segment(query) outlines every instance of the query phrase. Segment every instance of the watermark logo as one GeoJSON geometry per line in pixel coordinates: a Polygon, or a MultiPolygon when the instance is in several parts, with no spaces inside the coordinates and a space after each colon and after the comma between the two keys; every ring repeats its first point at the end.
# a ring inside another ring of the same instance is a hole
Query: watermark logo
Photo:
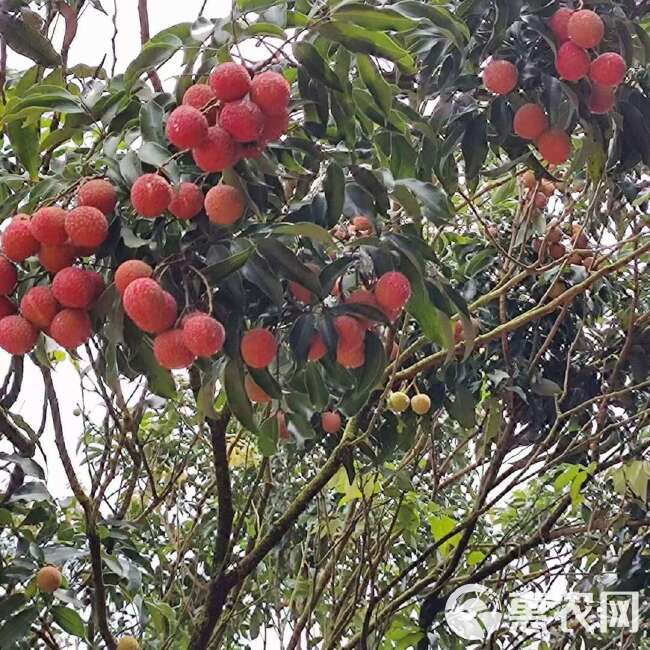
{"type": "Polygon", "coordinates": [[[454,591],[447,601],[445,608],[445,618],[451,630],[459,637],[467,640],[484,641],[501,627],[504,615],[500,612],[498,595],[487,587],[477,584],[468,584],[454,591]]]}

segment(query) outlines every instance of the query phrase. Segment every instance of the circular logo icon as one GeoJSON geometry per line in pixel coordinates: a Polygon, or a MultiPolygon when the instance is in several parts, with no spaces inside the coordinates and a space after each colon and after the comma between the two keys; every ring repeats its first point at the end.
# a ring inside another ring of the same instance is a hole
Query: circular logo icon
{"type": "Polygon", "coordinates": [[[504,615],[500,612],[498,595],[487,587],[477,584],[468,584],[454,591],[449,597],[445,606],[445,618],[450,629],[459,637],[467,640],[484,641],[500,628],[504,615]]]}

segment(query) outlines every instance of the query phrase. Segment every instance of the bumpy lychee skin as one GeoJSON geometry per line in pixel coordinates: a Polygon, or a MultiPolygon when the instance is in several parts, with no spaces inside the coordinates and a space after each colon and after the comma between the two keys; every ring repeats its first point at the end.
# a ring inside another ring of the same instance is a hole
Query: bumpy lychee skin
{"type": "Polygon", "coordinates": [[[529,103],[520,107],[514,116],[513,127],[514,132],[520,137],[527,140],[536,140],[548,127],[548,118],[544,109],[540,105],[533,103],[529,103]]]}
{"type": "Polygon", "coordinates": [[[556,58],[556,69],[560,77],[568,81],[577,81],[586,77],[589,73],[591,62],[588,52],[571,41],[567,41],[558,50],[556,58]]]}
{"type": "Polygon", "coordinates": [[[4,318],[7,316],[13,315],[17,313],[17,309],[15,304],[5,296],[0,296],[0,319],[4,318]]]}
{"type": "Polygon", "coordinates": [[[337,412],[329,411],[321,414],[321,425],[323,430],[327,433],[332,434],[336,434],[341,430],[342,422],[341,415],[337,412]]]}
{"type": "Polygon", "coordinates": [[[140,645],[137,639],[131,636],[124,636],[119,639],[116,650],[140,650],[140,645]]]}
{"type": "Polygon", "coordinates": [[[102,211],[97,208],[90,206],[80,206],[68,213],[65,219],[65,229],[70,240],[70,242],[76,246],[93,249],[99,247],[106,239],[108,232],[108,223],[106,217],[102,211]]]}
{"type": "Polygon", "coordinates": [[[365,333],[364,328],[360,321],[351,316],[345,315],[335,318],[334,323],[338,336],[337,352],[345,352],[358,349],[363,347],[365,333]]]}
{"type": "Polygon", "coordinates": [[[572,149],[571,140],[568,134],[558,129],[550,129],[537,139],[537,146],[543,158],[548,162],[552,164],[561,164],[567,161],[571,155],[572,149]]]}
{"type": "Polygon", "coordinates": [[[183,182],[178,188],[174,190],[173,197],[168,209],[177,218],[181,220],[190,220],[200,213],[203,208],[204,200],[204,195],[202,191],[196,184],[189,182],[183,182]]]}
{"type": "Polygon", "coordinates": [[[276,338],[270,330],[263,328],[255,328],[245,333],[241,340],[240,349],[243,360],[248,366],[256,369],[260,369],[268,367],[276,357],[278,349],[278,343],[276,338]]]}
{"type": "Polygon", "coordinates": [[[160,334],[155,338],[153,349],[154,355],[158,363],[164,368],[170,370],[188,368],[194,363],[196,357],[184,344],[182,331],[178,329],[173,329],[160,334]]]}
{"type": "Polygon", "coordinates": [[[386,310],[402,310],[410,298],[411,294],[411,286],[407,277],[401,273],[396,271],[392,271],[382,275],[377,282],[375,289],[375,296],[379,305],[386,310]]]}
{"type": "Polygon", "coordinates": [[[20,356],[24,355],[31,351],[35,346],[38,338],[38,330],[27,320],[21,316],[17,315],[10,315],[0,320],[0,348],[13,355],[20,356]]]}
{"type": "Polygon", "coordinates": [[[223,325],[217,320],[206,314],[198,314],[184,321],[182,330],[184,344],[192,353],[199,357],[210,357],[216,354],[223,348],[226,334],[223,325]]]}
{"type": "Polygon", "coordinates": [[[289,114],[287,110],[272,116],[268,115],[266,118],[263,132],[260,137],[260,141],[264,143],[274,142],[280,140],[284,134],[286,134],[289,128],[289,114]]]}
{"type": "Polygon", "coordinates": [[[255,382],[251,376],[247,375],[245,378],[244,386],[249,399],[253,403],[262,404],[271,402],[272,398],[255,382]]]}
{"type": "Polygon", "coordinates": [[[209,109],[206,114],[209,123],[213,124],[216,118],[216,102],[217,98],[215,93],[209,85],[205,84],[196,84],[189,87],[184,94],[182,101],[182,105],[187,105],[202,111],[210,104],[215,103],[214,108],[209,109]]]}
{"type": "Polygon", "coordinates": [[[589,49],[597,47],[603,39],[605,29],[603,21],[594,11],[583,9],[574,13],[570,18],[568,22],[568,34],[571,41],[580,47],[589,49]]]}
{"type": "Polygon", "coordinates": [[[365,349],[363,345],[356,348],[347,348],[340,345],[337,348],[337,362],[343,367],[349,369],[356,369],[362,367],[365,362],[365,349]]]}
{"type": "Polygon", "coordinates": [[[59,311],[60,307],[52,292],[51,288],[47,286],[36,286],[27,291],[21,300],[20,305],[20,309],[21,315],[36,327],[42,330],[46,330],[50,325],[53,319],[59,311]]]}
{"type": "Polygon", "coordinates": [[[133,185],[131,191],[131,202],[136,212],[143,217],[151,218],[155,218],[163,214],[171,202],[173,195],[172,188],[166,180],[157,174],[145,174],[137,179],[133,185]]]}
{"type": "Polygon", "coordinates": [[[0,256],[0,295],[6,296],[11,294],[17,286],[17,268],[5,257],[0,256]]]}
{"type": "Polygon", "coordinates": [[[4,231],[2,235],[2,250],[5,256],[11,260],[17,262],[21,262],[37,253],[40,247],[38,240],[32,235],[29,223],[29,216],[20,214],[16,215],[4,231]]]}
{"type": "Polygon", "coordinates": [[[312,362],[316,362],[321,360],[327,353],[327,348],[324,341],[322,337],[319,333],[316,333],[313,338],[311,342],[308,354],[308,360],[312,362]]]}
{"type": "Polygon", "coordinates": [[[41,592],[51,594],[61,587],[63,581],[61,573],[58,568],[51,566],[44,566],[38,572],[36,578],[37,586],[41,592]]]}
{"type": "Polygon", "coordinates": [[[67,212],[61,208],[54,206],[39,209],[33,215],[29,223],[29,226],[32,234],[41,244],[54,245],[63,245],[67,240],[68,236],[65,229],[65,224],[67,212]]]}
{"type": "Polygon", "coordinates": [[[150,278],[153,274],[153,270],[150,265],[140,260],[129,260],[122,263],[115,272],[114,281],[118,293],[123,294],[130,283],[139,278],[150,278]]]}
{"type": "Polygon", "coordinates": [[[265,120],[264,115],[258,106],[250,100],[243,99],[238,101],[230,102],[223,107],[219,116],[219,120],[221,127],[225,129],[236,142],[245,143],[257,141],[263,132],[265,124],[265,120]]]}
{"type": "Polygon", "coordinates": [[[218,225],[227,226],[231,225],[238,221],[243,216],[246,209],[246,198],[242,191],[235,187],[229,185],[221,184],[210,189],[207,194],[205,200],[205,210],[211,222],[218,225]]]}
{"type": "Polygon", "coordinates": [[[271,116],[281,115],[286,112],[289,103],[291,92],[290,84],[282,74],[272,71],[266,71],[255,76],[251,84],[251,100],[257,104],[264,114],[271,116]]]}
{"type": "Polygon", "coordinates": [[[625,78],[627,70],[627,66],[622,56],[617,53],[611,52],[607,52],[597,57],[591,64],[589,75],[593,82],[601,86],[615,87],[621,84],[625,78]]]}
{"type": "Polygon", "coordinates": [[[567,7],[558,9],[549,20],[549,26],[555,38],[559,43],[563,43],[569,40],[568,24],[570,19],[575,12],[567,7]]]}
{"type": "Polygon", "coordinates": [[[163,311],[159,318],[159,325],[156,333],[165,331],[172,328],[177,319],[178,311],[178,305],[173,295],[167,291],[163,291],[164,302],[163,311]]]}
{"type": "Polygon", "coordinates": [[[249,91],[251,87],[251,79],[249,74],[245,67],[239,64],[232,62],[227,62],[219,65],[214,69],[210,76],[209,81],[210,86],[220,101],[227,102],[231,102],[243,98],[249,91]]]}
{"type": "Polygon", "coordinates": [[[92,293],[93,297],[91,302],[91,306],[93,306],[101,296],[106,289],[106,285],[105,281],[103,277],[98,271],[90,270],[85,270],[86,276],[92,288],[92,293]]]}
{"type": "Polygon", "coordinates": [[[179,149],[189,149],[193,147],[198,146],[206,139],[209,126],[207,118],[199,109],[186,105],[182,105],[173,110],[168,119],[166,126],[166,135],[170,142],[179,149]]]}
{"type": "Polygon", "coordinates": [[[484,69],[482,75],[484,85],[492,93],[498,95],[506,95],[513,91],[518,82],[518,72],[516,66],[507,60],[499,59],[494,59],[487,64],[484,69]]]}
{"type": "Polygon", "coordinates": [[[68,243],[61,246],[52,246],[42,245],[38,253],[38,259],[42,267],[46,269],[49,273],[56,273],[63,269],[72,265],[77,257],[77,249],[68,243]]]}
{"type": "Polygon", "coordinates": [[[92,282],[84,270],[76,267],[68,267],[58,272],[55,276],[52,285],[52,291],[56,299],[62,306],[79,309],[86,309],[92,302],[94,295],[94,288],[92,282]]]}
{"type": "Polygon", "coordinates": [[[205,173],[219,172],[230,167],[236,163],[237,157],[237,150],[236,143],[226,130],[217,125],[209,128],[207,137],[204,144],[197,147],[193,148],[192,153],[196,165],[205,173]]]}
{"type": "Polygon", "coordinates": [[[81,206],[93,207],[99,210],[105,215],[111,214],[114,210],[117,204],[118,199],[115,187],[108,181],[104,179],[93,179],[84,183],[80,188],[78,192],[78,204],[81,206]]]}
{"type": "Polygon", "coordinates": [[[151,278],[141,277],[130,282],[123,293],[123,304],[125,312],[138,327],[144,331],[151,333],[156,333],[163,331],[166,317],[166,301],[164,292],[158,283],[151,278]]]}
{"type": "Polygon", "coordinates": [[[601,86],[593,83],[589,99],[589,107],[592,114],[607,114],[613,109],[615,102],[615,87],[601,86]]]}
{"type": "Polygon", "coordinates": [[[84,344],[89,340],[92,334],[92,324],[88,313],[84,310],[67,308],[62,310],[54,317],[48,331],[49,336],[61,346],[67,349],[75,349],[84,344]]]}

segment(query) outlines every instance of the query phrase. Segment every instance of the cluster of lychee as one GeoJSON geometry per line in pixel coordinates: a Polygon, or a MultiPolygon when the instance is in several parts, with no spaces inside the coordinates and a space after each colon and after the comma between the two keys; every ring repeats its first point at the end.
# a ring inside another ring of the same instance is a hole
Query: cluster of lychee
{"type": "MultiPolygon", "coordinates": [[[[620,54],[613,52],[605,52],[592,59],[588,50],[599,47],[605,33],[605,26],[602,19],[596,12],[586,9],[575,11],[568,8],[561,8],[555,12],[549,21],[549,26],[559,45],[556,58],[556,70],[561,78],[573,82],[589,77],[591,82],[590,107],[592,114],[608,113],[614,106],[616,89],[624,80],[627,70],[626,62],[620,54]]],[[[536,103],[526,103],[518,108],[514,116],[513,130],[521,138],[535,142],[540,154],[548,163],[561,164],[568,160],[572,152],[571,137],[560,128],[550,127],[548,117],[543,107],[536,103]]],[[[506,59],[492,59],[483,70],[483,83],[490,92],[499,95],[506,95],[512,92],[518,84],[519,74],[516,65],[506,59]]]]}
{"type": "Polygon", "coordinates": [[[590,247],[589,240],[583,226],[577,223],[572,223],[570,235],[565,235],[557,220],[553,219],[549,224],[544,240],[537,239],[533,240],[533,248],[537,253],[558,261],[568,255],[567,262],[574,266],[583,266],[588,272],[596,269],[596,261],[593,252],[590,247]]]}
{"type": "Polygon", "coordinates": [[[418,392],[410,399],[408,394],[402,391],[397,391],[390,394],[388,400],[388,404],[392,411],[396,413],[405,413],[409,408],[416,414],[420,416],[426,415],[431,410],[431,400],[428,395],[418,392]]]}

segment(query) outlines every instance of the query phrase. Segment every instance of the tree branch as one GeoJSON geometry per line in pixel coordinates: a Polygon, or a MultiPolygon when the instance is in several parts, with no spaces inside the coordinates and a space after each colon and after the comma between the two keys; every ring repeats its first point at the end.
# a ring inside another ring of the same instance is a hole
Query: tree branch
{"type": "MultiPolygon", "coordinates": [[[[150,40],[150,33],[147,0],[138,0],[138,11],[140,24],[141,40],[142,46],[150,40]]],[[[158,74],[154,69],[148,73],[150,81],[156,92],[162,92],[163,90],[162,84],[158,74]]]]}

